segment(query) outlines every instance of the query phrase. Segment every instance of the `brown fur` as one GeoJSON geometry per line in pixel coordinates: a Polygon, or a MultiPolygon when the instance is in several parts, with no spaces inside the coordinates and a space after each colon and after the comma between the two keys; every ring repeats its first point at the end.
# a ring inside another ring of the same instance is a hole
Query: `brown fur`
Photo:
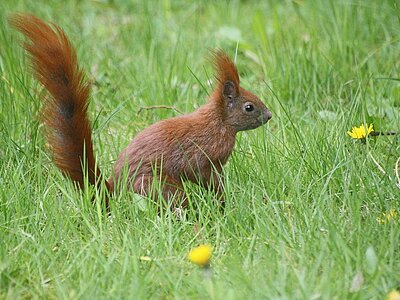
{"type": "MultiPolygon", "coordinates": [[[[96,166],[91,137],[90,123],[87,114],[87,108],[89,99],[90,89],[89,83],[84,81],[84,74],[77,64],[77,59],[75,51],[62,29],[54,24],[52,28],[39,19],[31,15],[16,15],[10,19],[11,25],[21,32],[30,40],[24,46],[31,59],[33,73],[40,83],[48,90],[50,95],[46,99],[42,115],[43,120],[46,126],[46,133],[49,146],[52,152],[54,161],[60,170],[83,188],[84,174],[81,163],[85,161],[88,172],[88,180],[93,185],[97,185],[100,175],[100,171],[96,166]]],[[[108,199],[106,204],[108,208],[108,199]]]]}
{"type": "MultiPolygon", "coordinates": [[[[157,199],[158,195],[154,180],[158,179],[163,197],[168,201],[175,199],[174,205],[186,206],[187,198],[183,190],[182,180],[188,180],[215,191],[222,202],[222,183],[223,167],[234,148],[236,132],[259,127],[271,118],[271,114],[262,102],[255,95],[240,87],[239,76],[235,65],[223,51],[215,51],[212,55],[216,72],[216,86],[208,102],[193,113],[157,122],[140,132],[120,155],[115,165],[114,173],[106,184],[110,192],[117,190],[118,186],[127,184],[137,193],[157,199]],[[122,175],[126,167],[128,171],[128,182],[123,182],[122,175]]],[[[48,142],[53,152],[55,163],[63,172],[82,187],[84,175],[81,165],[84,157],[89,172],[88,176],[90,184],[97,185],[100,170],[96,166],[91,139],[91,132],[87,112],[90,87],[84,80],[84,74],[77,64],[76,53],[62,29],[55,25],[51,27],[35,17],[27,15],[16,15],[11,20],[11,24],[31,40],[24,46],[31,58],[35,76],[49,92],[50,96],[44,108],[44,121],[47,126],[48,142]]]]}

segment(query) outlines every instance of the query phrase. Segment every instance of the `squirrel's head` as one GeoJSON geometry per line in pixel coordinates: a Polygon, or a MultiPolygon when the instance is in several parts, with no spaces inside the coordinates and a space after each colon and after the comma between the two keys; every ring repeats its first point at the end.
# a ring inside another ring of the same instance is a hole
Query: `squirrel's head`
{"type": "Polygon", "coordinates": [[[259,98],[250,92],[240,87],[239,82],[239,76],[235,65],[233,62],[223,51],[220,50],[212,53],[216,74],[217,86],[211,98],[211,101],[215,101],[225,123],[230,126],[236,131],[241,131],[254,129],[268,122],[272,115],[268,109],[259,98]]]}

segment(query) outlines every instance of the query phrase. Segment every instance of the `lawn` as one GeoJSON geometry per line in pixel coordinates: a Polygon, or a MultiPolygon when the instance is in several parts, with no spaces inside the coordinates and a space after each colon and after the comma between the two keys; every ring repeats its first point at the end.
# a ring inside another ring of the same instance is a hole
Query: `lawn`
{"type": "Polygon", "coordinates": [[[400,131],[400,1],[323,0],[317,1],[111,1],[41,1],[1,0],[0,8],[0,299],[335,299],[385,299],[390,292],[400,287],[400,135],[378,135],[356,141],[347,134],[353,127],[371,123],[378,132],[400,131]],[[55,167],[47,150],[40,118],[42,90],[29,71],[26,57],[20,46],[23,37],[8,25],[7,18],[15,12],[28,12],[62,27],[76,47],[80,63],[93,85],[89,110],[97,159],[104,174],[110,174],[119,153],[139,131],[158,120],[193,111],[207,101],[213,69],[208,59],[211,49],[221,48],[236,60],[243,87],[258,95],[272,112],[273,118],[266,126],[238,134],[235,149],[225,168],[226,211],[221,212],[212,200],[213,196],[196,186],[187,185],[191,205],[179,220],[167,213],[158,213],[155,205],[125,190],[111,199],[112,216],[108,217],[90,203],[90,191],[80,192],[55,167]],[[187,260],[189,250],[201,244],[212,245],[211,274],[187,260]],[[145,109],[150,106],[167,106],[172,108],[145,109]]]}

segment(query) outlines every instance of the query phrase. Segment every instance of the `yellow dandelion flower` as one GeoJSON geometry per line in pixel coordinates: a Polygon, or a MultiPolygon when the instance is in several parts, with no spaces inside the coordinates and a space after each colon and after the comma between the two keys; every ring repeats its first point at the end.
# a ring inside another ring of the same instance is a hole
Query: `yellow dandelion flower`
{"type": "Polygon", "coordinates": [[[387,212],[384,212],[378,217],[376,219],[378,223],[383,224],[392,222],[396,224],[399,220],[397,211],[395,209],[391,209],[387,212]]]}
{"type": "Polygon", "coordinates": [[[400,300],[400,292],[396,290],[394,290],[390,292],[387,296],[387,300],[400,300]]]}
{"type": "Polygon", "coordinates": [[[211,246],[207,245],[200,245],[189,252],[187,258],[193,263],[203,267],[208,266],[212,255],[212,250],[211,246]]]}
{"type": "Polygon", "coordinates": [[[362,125],[359,127],[353,127],[352,130],[346,133],[354,139],[363,139],[369,135],[370,133],[374,131],[373,126],[373,124],[370,124],[369,127],[367,123],[366,125],[362,125]]]}

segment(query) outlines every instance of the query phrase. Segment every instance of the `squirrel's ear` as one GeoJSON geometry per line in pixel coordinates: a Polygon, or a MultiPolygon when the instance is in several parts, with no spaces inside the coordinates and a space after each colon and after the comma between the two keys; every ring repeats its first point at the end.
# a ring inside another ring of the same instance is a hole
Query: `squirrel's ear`
{"type": "Polygon", "coordinates": [[[223,88],[223,96],[227,99],[233,99],[237,97],[238,95],[237,87],[235,85],[232,81],[229,80],[225,82],[223,88]]]}
{"type": "Polygon", "coordinates": [[[240,83],[239,80],[239,76],[235,65],[233,61],[229,57],[226,53],[221,50],[217,50],[212,52],[211,51],[211,55],[216,73],[216,77],[219,87],[225,90],[225,86],[228,81],[232,84],[238,93],[240,83]]]}

